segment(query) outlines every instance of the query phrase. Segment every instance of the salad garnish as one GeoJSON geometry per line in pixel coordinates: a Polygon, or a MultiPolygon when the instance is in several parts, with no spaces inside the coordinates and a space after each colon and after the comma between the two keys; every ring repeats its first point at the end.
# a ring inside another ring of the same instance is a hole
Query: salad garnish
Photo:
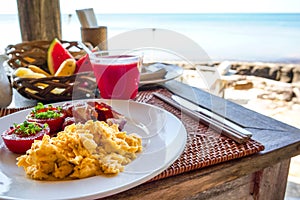
{"type": "Polygon", "coordinates": [[[48,126],[47,124],[44,124],[42,127],[38,124],[34,122],[23,121],[25,122],[18,124],[14,123],[14,133],[21,136],[25,136],[34,135],[40,131],[44,128],[48,126]]]}
{"type": "Polygon", "coordinates": [[[42,102],[37,103],[37,104],[32,111],[33,117],[39,119],[48,119],[57,118],[61,116],[62,115],[61,111],[63,109],[59,106],[57,107],[53,107],[53,105],[51,105],[45,106],[42,102]]]}

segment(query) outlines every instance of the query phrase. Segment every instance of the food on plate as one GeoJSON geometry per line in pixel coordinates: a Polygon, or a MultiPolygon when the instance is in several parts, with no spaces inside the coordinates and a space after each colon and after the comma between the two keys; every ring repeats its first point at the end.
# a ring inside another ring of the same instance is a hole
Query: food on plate
{"type": "Polygon", "coordinates": [[[113,110],[111,106],[102,102],[103,103],[99,103],[95,102],[95,107],[96,111],[98,114],[98,120],[101,121],[105,121],[110,125],[114,124],[118,124],[119,130],[122,130],[124,127],[127,121],[126,122],[125,116],[119,113],[114,110],[113,110]]]}
{"type": "Polygon", "coordinates": [[[7,130],[1,134],[1,136],[7,148],[12,152],[21,154],[26,152],[27,150],[31,148],[31,144],[35,141],[34,140],[42,139],[44,135],[48,135],[50,134],[50,130],[47,124],[40,124],[35,122],[31,122],[25,121],[19,124],[15,124],[7,130]]]}
{"type": "Polygon", "coordinates": [[[53,76],[59,68],[62,63],[67,59],[75,59],[72,55],[67,49],[63,47],[62,43],[56,38],[51,42],[51,43],[48,49],[47,56],[48,69],[53,76]]]}
{"type": "Polygon", "coordinates": [[[45,104],[39,102],[31,111],[26,117],[27,121],[32,122],[36,122],[42,124],[48,124],[50,131],[52,135],[62,130],[62,126],[64,122],[66,115],[64,111],[60,106],[56,107],[50,104],[48,105],[43,105],[45,104]]]}
{"type": "Polygon", "coordinates": [[[141,138],[133,134],[129,134],[119,131],[117,124],[109,125],[103,121],[96,121],[90,120],[85,123],[72,124],[68,126],[62,131],[58,133],[56,137],[44,136],[42,140],[36,140],[26,154],[17,158],[17,164],[19,167],[23,167],[26,173],[30,178],[40,180],[52,180],[73,179],[84,178],[104,174],[117,174],[123,171],[125,166],[133,160],[142,149],[141,138]]]}
{"type": "Polygon", "coordinates": [[[117,124],[120,130],[122,130],[126,123],[125,116],[117,112],[109,105],[103,102],[89,101],[88,102],[72,103],[66,103],[61,106],[56,107],[51,104],[45,105],[40,102],[36,105],[26,117],[27,121],[32,121],[40,123],[46,123],[49,125],[51,134],[53,135],[62,130],[68,125],[75,123],[84,123],[90,120],[106,121],[110,125],[117,124]]]}
{"type": "Polygon", "coordinates": [[[98,115],[95,109],[96,108],[90,105],[91,104],[85,102],[85,103],[72,104],[70,103],[63,104],[62,107],[64,110],[67,116],[63,125],[63,127],[67,127],[65,126],[75,123],[84,123],[89,120],[93,120],[94,121],[98,120],[98,115]]]}
{"type": "Polygon", "coordinates": [[[61,106],[46,105],[39,103],[34,107],[26,117],[26,121],[15,125],[1,135],[8,149],[13,152],[21,154],[27,153],[17,158],[17,165],[23,167],[27,175],[32,179],[45,180],[54,180],[83,178],[103,174],[117,174],[123,171],[125,166],[133,160],[142,149],[141,138],[134,133],[128,134],[122,130],[126,122],[125,116],[117,112],[109,105],[103,102],[92,101],[72,103],[66,103],[61,106]]]}
{"type": "Polygon", "coordinates": [[[89,120],[93,120],[104,121],[110,125],[115,124],[119,125],[118,126],[119,130],[123,129],[126,123],[126,121],[125,116],[121,114],[116,111],[109,105],[103,102],[98,103],[98,102],[89,101],[89,102],[74,104],[67,103],[63,105],[62,104],[62,108],[65,112],[67,116],[64,123],[63,127],[64,127],[73,123],[84,123],[89,120]]]}

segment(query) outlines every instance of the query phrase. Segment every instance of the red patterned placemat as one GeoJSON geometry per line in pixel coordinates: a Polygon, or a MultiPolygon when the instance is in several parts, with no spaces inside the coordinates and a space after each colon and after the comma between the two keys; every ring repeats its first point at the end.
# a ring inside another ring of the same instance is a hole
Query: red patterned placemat
{"type": "Polygon", "coordinates": [[[179,110],[153,96],[153,92],[158,92],[166,96],[170,96],[171,94],[167,89],[158,89],[154,90],[141,91],[136,100],[139,102],[145,102],[163,108],[172,113],[180,119],[186,128],[188,134],[186,146],[182,154],[170,167],[149,181],[157,180],[176,175],[189,171],[209,166],[234,159],[243,157],[254,154],[260,151],[264,150],[264,146],[258,142],[252,139],[243,144],[239,144],[225,136],[221,135],[200,122],[184,114],[179,110]]]}

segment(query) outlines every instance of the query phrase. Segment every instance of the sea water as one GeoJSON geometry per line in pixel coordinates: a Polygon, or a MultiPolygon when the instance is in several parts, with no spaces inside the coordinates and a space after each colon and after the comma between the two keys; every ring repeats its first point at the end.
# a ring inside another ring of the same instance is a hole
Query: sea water
{"type": "MultiPolygon", "coordinates": [[[[138,29],[150,28],[171,30],[188,38],[202,48],[212,60],[228,60],[278,62],[300,63],[300,14],[294,14],[96,14],[98,25],[107,26],[108,30],[108,39],[113,38],[121,34],[138,29]]],[[[18,18],[17,15],[0,15],[0,24],[2,28],[0,35],[0,52],[9,44],[15,44],[21,41],[18,18]]],[[[80,24],[76,14],[63,14],[61,19],[62,21],[62,36],[64,40],[78,40],[81,38],[80,31],[80,24]]],[[[188,44],[179,43],[177,48],[188,48],[188,44]]],[[[176,43],[179,41],[172,41],[176,43]]]]}

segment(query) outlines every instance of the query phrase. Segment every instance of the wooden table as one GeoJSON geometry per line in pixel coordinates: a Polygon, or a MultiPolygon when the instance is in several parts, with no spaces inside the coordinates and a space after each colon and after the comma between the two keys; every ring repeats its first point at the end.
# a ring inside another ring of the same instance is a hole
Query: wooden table
{"type": "MultiPolygon", "coordinates": [[[[199,103],[200,105],[221,113],[225,109],[227,118],[239,124],[249,131],[253,132],[253,139],[259,142],[265,146],[265,150],[253,155],[229,161],[178,175],[147,183],[141,185],[121,193],[105,198],[106,199],[148,199],[152,200],[157,199],[238,199],[270,199],[274,200],[279,199],[284,199],[290,160],[291,157],[300,154],[300,130],[288,125],[250,110],[238,105],[215,96],[211,96],[209,93],[176,81],[170,81],[161,85],[174,93],[188,98],[199,103]],[[218,106],[223,109],[218,110],[218,106]]],[[[24,104],[33,103],[30,101],[24,104]]],[[[20,97],[17,101],[21,102],[20,97]]]]}
{"type": "MultiPolygon", "coordinates": [[[[290,160],[291,157],[300,154],[300,130],[288,125],[250,110],[231,102],[221,99],[225,104],[227,118],[231,119],[241,125],[246,129],[253,132],[253,139],[261,143],[265,146],[265,150],[254,155],[226,162],[212,166],[167,178],[152,182],[143,184],[134,188],[107,198],[105,199],[148,199],[152,200],[157,199],[246,199],[270,199],[274,200],[279,199],[284,199],[290,160]]],[[[163,85],[172,92],[190,99],[197,102],[203,106],[209,108],[215,107],[212,103],[212,97],[209,93],[175,81],[170,81],[163,85]]],[[[213,98],[218,101],[218,96],[213,98]]]]}

